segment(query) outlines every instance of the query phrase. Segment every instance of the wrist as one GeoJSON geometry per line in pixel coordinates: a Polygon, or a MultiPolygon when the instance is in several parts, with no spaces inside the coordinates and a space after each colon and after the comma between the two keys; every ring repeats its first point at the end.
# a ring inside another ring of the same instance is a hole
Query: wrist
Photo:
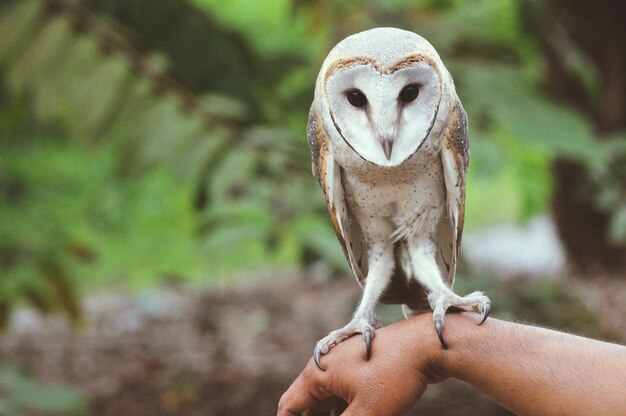
{"type": "Polygon", "coordinates": [[[411,364],[421,371],[415,371],[421,377],[426,376],[425,382],[429,384],[442,381],[450,376],[450,369],[448,363],[446,363],[446,354],[447,350],[444,350],[438,337],[435,329],[432,317],[432,313],[424,313],[400,322],[404,329],[402,332],[412,338],[403,344],[411,347],[409,355],[412,359],[411,364]]]}
{"type": "Polygon", "coordinates": [[[480,315],[469,312],[463,312],[459,313],[447,313],[443,335],[447,345],[447,349],[443,348],[437,337],[435,329],[431,319],[431,331],[433,335],[437,340],[437,347],[434,352],[433,361],[433,367],[442,379],[449,377],[457,378],[463,380],[467,371],[468,359],[475,344],[483,338],[490,339],[486,332],[490,330],[493,324],[494,319],[488,319],[484,324],[479,325],[480,319],[480,315]]]}

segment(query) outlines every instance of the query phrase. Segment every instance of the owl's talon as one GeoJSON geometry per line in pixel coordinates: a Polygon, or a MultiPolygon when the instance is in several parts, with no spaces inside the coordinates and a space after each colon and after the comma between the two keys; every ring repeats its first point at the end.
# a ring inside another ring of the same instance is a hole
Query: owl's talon
{"type": "Polygon", "coordinates": [[[444,339],[443,334],[442,335],[444,325],[443,324],[442,320],[436,318],[434,323],[438,337],[443,349],[447,350],[449,348],[448,347],[444,339]]]}
{"type": "Polygon", "coordinates": [[[320,359],[321,353],[321,349],[317,344],[314,350],[313,359],[316,365],[321,371],[325,371],[325,370],[321,364],[320,359]]]}
{"type": "Polygon", "coordinates": [[[320,370],[325,371],[325,369],[321,364],[320,359],[322,355],[326,354],[335,346],[354,334],[359,333],[363,335],[366,347],[367,359],[371,357],[371,341],[374,336],[375,328],[381,326],[378,320],[372,313],[365,316],[356,317],[344,327],[333,331],[316,344],[313,355],[313,359],[316,365],[320,370]]]}
{"type": "Polygon", "coordinates": [[[490,313],[491,307],[491,303],[489,302],[484,305],[482,313],[482,318],[479,324],[480,325],[481,325],[485,322],[488,317],[490,313]]]}
{"type": "Polygon", "coordinates": [[[483,323],[489,315],[491,308],[491,302],[487,296],[477,291],[463,297],[457,295],[450,291],[444,291],[442,292],[434,292],[429,295],[428,300],[433,310],[433,319],[439,339],[444,349],[448,348],[443,337],[442,333],[444,325],[444,319],[446,311],[451,307],[467,311],[473,311],[482,312],[482,319],[479,325],[483,323]]]}
{"type": "Polygon", "coordinates": [[[369,360],[371,356],[371,342],[373,333],[371,328],[366,328],[363,333],[364,338],[365,340],[366,350],[366,354],[367,360],[369,360]]]}

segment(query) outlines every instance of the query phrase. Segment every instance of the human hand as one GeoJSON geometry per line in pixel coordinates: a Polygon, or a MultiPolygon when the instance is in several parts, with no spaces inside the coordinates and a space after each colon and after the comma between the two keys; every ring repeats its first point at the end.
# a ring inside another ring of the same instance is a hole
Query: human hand
{"type": "Polygon", "coordinates": [[[401,415],[409,411],[424,392],[428,383],[439,381],[445,378],[440,369],[441,346],[438,340],[429,313],[378,329],[373,340],[371,358],[367,362],[364,344],[359,336],[348,339],[333,347],[327,355],[322,356],[323,365],[326,371],[320,371],[311,359],[303,371],[283,395],[279,403],[277,416],[294,416],[303,413],[311,415],[330,415],[333,409],[336,415],[352,416],[357,415],[401,415]]]}

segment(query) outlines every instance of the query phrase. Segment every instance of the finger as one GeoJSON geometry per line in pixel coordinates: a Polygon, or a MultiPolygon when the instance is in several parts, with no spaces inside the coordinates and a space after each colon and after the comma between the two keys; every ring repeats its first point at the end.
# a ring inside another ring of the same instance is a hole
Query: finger
{"type": "Polygon", "coordinates": [[[282,396],[278,404],[277,416],[296,416],[300,414],[311,407],[316,403],[316,399],[303,384],[299,376],[282,396]]]}
{"type": "MultiPolygon", "coordinates": [[[[307,371],[311,366],[309,365],[292,384],[282,396],[279,402],[278,407],[277,416],[296,416],[309,409],[318,409],[320,405],[324,400],[329,398],[329,394],[320,385],[320,381],[313,376],[311,371],[307,371]]],[[[324,374],[316,370],[315,372],[324,374]]]]}

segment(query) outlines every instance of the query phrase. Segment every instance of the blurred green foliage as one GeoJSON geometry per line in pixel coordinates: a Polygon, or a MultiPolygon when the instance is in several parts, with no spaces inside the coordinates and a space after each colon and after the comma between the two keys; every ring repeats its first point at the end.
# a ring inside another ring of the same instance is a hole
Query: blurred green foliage
{"type": "Polygon", "coordinates": [[[119,282],[136,287],[146,287],[161,279],[204,279],[207,275],[220,278],[229,272],[299,264],[305,252],[314,252],[313,258],[324,257],[337,268],[345,267],[338,244],[323,215],[323,206],[308,172],[308,151],[288,129],[251,124],[245,117],[245,107],[233,97],[211,93],[200,98],[204,111],[219,121],[207,129],[206,120],[184,110],[176,91],[159,91],[155,81],[135,72],[125,57],[104,51],[95,34],[75,32],[68,18],[46,12],[36,0],[16,4],[1,17],[0,33],[10,34],[0,50],[0,66],[5,82],[1,91],[3,105],[0,114],[0,229],[5,237],[0,250],[2,273],[0,297],[4,319],[12,301],[24,298],[46,311],[60,306],[77,318],[75,288],[107,282],[119,282]]]}
{"type": "MultiPolygon", "coordinates": [[[[626,239],[626,206],[620,180],[624,177],[623,136],[599,145],[588,122],[577,113],[552,101],[541,93],[540,82],[544,64],[539,50],[522,28],[523,1],[456,0],[388,1],[236,0],[228,2],[208,0],[86,0],[78,1],[29,0],[6,2],[0,11],[0,223],[0,317],[6,318],[11,303],[24,297],[46,311],[58,307],[77,317],[74,288],[114,282],[141,288],[162,280],[205,280],[250,270],[305,267],[321,261],[334,270],[347,272],[346,262],[327,220],[322,194],[312,178],[304,131],[317,71],[328,50],[344,36],[373,26],[392,25],[419,32],[434,44],[452,74],[470,120],[472,162],[468,182],[467,229],[502,221],[520,221],[547,210],[551,189],[550,161],[555,154],[586,162],[595,173],[595,184],[615,183],[601,188],[599,204],[615,212],[612,238],[626,239]]],[[[582,58],[573,51],[569,56],[573,66],[582,58]]],[[[589,72],[589,89],[597,84],[589,72]]]]}
{"type": "Polygon", "coordinates": [[[77,416],[87,414],[87,402],[78,391],[70,387],[46,385],[33,380],[30,375],[14,367],[7,365],[0,365],[0,416],[25,416],[29,415],[68,416],[77,416]]]}

